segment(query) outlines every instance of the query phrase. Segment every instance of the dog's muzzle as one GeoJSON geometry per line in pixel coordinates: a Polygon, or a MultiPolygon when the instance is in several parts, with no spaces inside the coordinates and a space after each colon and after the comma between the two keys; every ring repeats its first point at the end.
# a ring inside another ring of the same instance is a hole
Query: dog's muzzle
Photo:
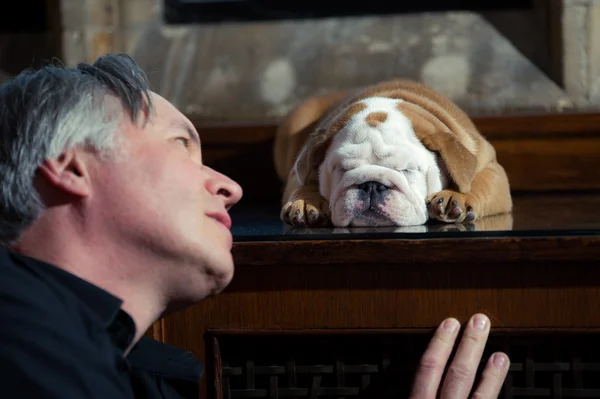
{"type": "Polygon", "coordinates": [[[378,204],[382,204],[391,187],[376,181],[368,181],[358,185],[357,187],[359,190],[359,197],[365,204],[365,209],[373,208],[377,206],[378,204]]]}

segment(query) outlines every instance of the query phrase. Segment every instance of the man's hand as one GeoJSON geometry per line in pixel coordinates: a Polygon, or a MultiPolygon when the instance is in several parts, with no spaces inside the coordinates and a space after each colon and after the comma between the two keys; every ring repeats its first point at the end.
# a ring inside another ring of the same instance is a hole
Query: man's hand
{"type": "MultiPolygon", "coordinates": [[[[472,390],[475,377],[490,330],[490,321],[485,315],[476,314],[469,321],[465,329],[454,358],[442,383],[442,377],[460,329],[460,323],[452,317],[443,321],[436,331],[423,356],[417,371],[410,399],[459,399],[468,398],[472,390]]],[[[490,357],[483,371],[481,380],[473,393],[472,398],[483,399],[497,398],[506,377],[510,362],[506,354],[497,352],[490,357]]]]}

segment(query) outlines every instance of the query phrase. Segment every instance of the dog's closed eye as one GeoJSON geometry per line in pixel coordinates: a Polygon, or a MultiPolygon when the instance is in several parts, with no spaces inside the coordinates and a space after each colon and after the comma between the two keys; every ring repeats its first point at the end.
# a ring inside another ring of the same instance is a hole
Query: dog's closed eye
{"type": "Polygon", "coordinates": [[[333,171],[336,172],[345,173],[350,169],[348,169],[343,166],[339,164],[335,164],[333,167],[333,171]]]}
{"type": "Polygon", "coordinates": [[[400,171],[406,173],[410,173],[421,172],[421,168],[417,165],[414,165],[410,164],[400,171]]]}

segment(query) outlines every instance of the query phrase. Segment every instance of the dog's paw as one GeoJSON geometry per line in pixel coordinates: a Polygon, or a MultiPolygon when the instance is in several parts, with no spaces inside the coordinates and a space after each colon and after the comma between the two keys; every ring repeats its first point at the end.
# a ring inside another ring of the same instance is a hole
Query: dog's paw
{"type": "Polygon", "coordinates": [[[293,226],[304,227],[321,227],[328,226],[330,222],[330,214],[328,202],[322,198],[316,199],[299,199],[288,202],[282,207],[281,216],[282,221],[293,226]]]}
{"type": "Polygon", "coordinates": [[[448,190],[443,190],[435,194],[429,196],[426,201],[429,217],[447,223],[451,223],[474,222],[477,218],[476,204],[471,195],[448,190]]]}

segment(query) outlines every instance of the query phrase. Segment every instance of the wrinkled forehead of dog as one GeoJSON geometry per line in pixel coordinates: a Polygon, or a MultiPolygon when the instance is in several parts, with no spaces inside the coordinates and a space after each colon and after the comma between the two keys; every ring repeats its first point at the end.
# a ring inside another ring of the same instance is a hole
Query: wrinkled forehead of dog
{"type": "Polygon", "coordinates": [[[355,103],[341,112],[330,122],[329,131],[330,139],[328,151],[329,157],[340,158],[362,158],[366,160],[382,159],[402,155],[398,152],[415,150],[414,145],[418,145],[419,141],[413,129],[412,121],[402,111],[401,106],[404,101],[396,99],[379,97],[371,97],[355,103]]]}
{"type": "Polygon", "coordinates": [[[404,100],[381,97],[371,97],[357,102],[344,111],[343,114],[337,117],[331,128],[335,136],[332,140],[344,141],[359,144],[371,139],[374,132],[386,133],[390,128],[396,133],[392,135],[378,134],[380,139],[386,141],[390,144],[416,140],[413,133],[412,135],[413,125],[411,120],[403,109],[404,100]]]}

